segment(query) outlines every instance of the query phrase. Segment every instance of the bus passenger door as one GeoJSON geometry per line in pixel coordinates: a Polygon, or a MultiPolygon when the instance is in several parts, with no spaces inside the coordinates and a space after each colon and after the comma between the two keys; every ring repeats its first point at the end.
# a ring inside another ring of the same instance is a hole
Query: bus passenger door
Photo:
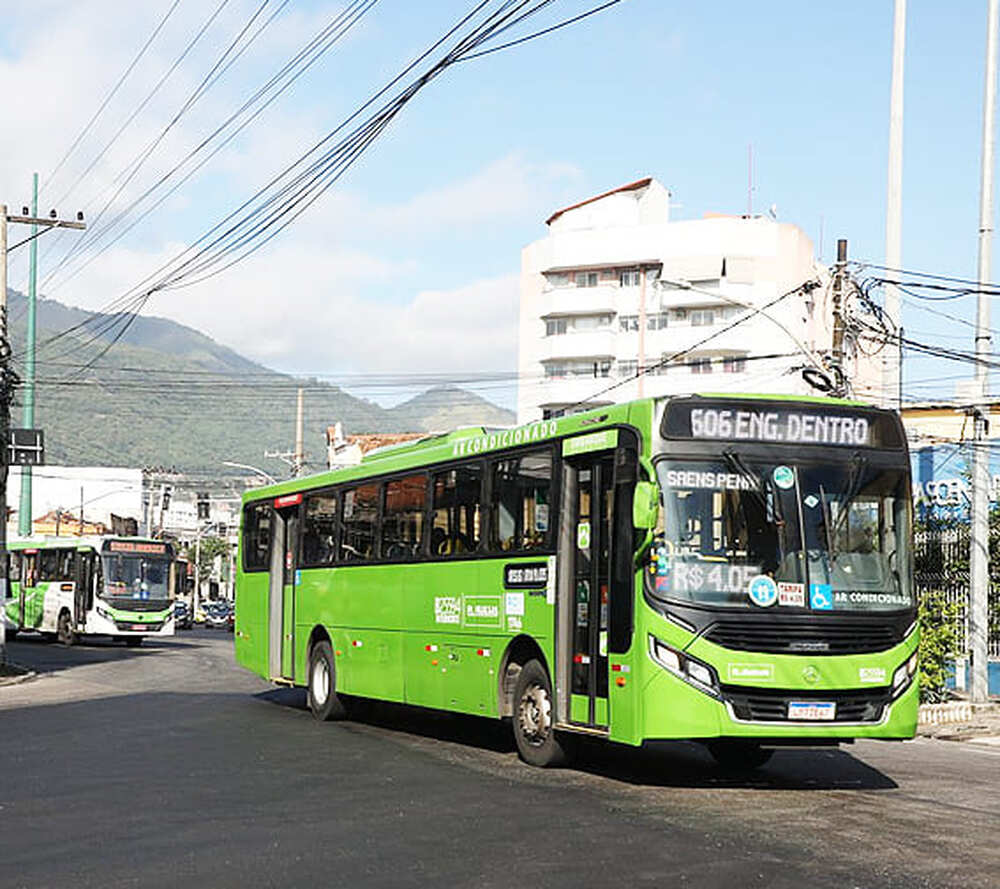
{"type": "Polygon", "coordinates": [[[92,561],[88,553],[82,552],[77,552],[72,555],[73,566],[72,575],[75,584],[74,601],[75,619],[77,626],[84,627],[89,609],[88,597],[91,586],[92,561]]]}
{"type": "Polygon", "coordinates": [[[608,727],[608,608],[611,574],[611,533],[614,497],[614,451],[604,451],[567,459],[569,499],[568,509],[569,534],[562,537],[572,552],[560,553],[560,563],[572,571],[570,594],[561,620],[568,620],[570,627],[567,646],[560,656],[569,658],[570,696],[568,715],[570,722],[597,728],[608,727]]]}
{"type": "Polygon", "coordinates": [[[24,551],[22,559],[20,588],[19,619],[21,628],[32,628],[41,624],[42,618],[42,602],[37,598],[36,589],[38,570],[38,560],[37,551],[24,551]],[[28,603],[31,598],[35,613],[29,613],[28,603]]]}
{"type": "Polygon", "coordinates": [[[298,505],[302,498],[296,495],[293,507],[275,509],[275,526],[272,542],[272,552],[270,578],[269,637],[269,671],[272,679],[294,679],[294,602],[297,572],[297,559],[299,528],[299,514],[298,505]]]}

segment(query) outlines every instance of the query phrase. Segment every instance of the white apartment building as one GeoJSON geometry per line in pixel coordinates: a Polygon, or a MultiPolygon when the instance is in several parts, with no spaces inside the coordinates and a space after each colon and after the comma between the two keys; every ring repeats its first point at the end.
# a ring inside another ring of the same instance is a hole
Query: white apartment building
{"type": "MultiPolygon", "coordinates": [[[[548,235],[523,249],[520,294],[518,423],[609,403],[667,394],[725,391],[821,395],[803,376],[803,367],[822,365],[833,345],[833,296],[829,273],[815,262],[812,242],[799,227],[767,217],[718,216],[670,222],[668,189],[647,177],[555,212],[547,221],[548,235]],[[807,281],[820,282],[816,288],[788,296],[761,313],[727,330],[728,325],[807,281]],[[650,370],[636,378],[640,365],[650,370]]],[[[849,330],[845,338],[845,365],[855,396],[877,397],[881,364],[857,349],[849,330]]]]}

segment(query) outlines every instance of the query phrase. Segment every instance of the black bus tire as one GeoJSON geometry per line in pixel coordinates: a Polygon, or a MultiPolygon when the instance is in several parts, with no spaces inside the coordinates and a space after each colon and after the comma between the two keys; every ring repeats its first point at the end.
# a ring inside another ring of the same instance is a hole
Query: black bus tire
{"type": "Polygon", "coordinates": [[[774,753],[773,749],[765,749],[755,742],[727,739],[721,739],[707,742],[708,750],[719,766],[727,771],[736,772],[744,772],[753,770],[762,766],[770,760],[774,753]]]}
{"type": "Polygon", "coordinates": [[[519,755],[528,764],[540,767],[553,767],[563,765],[570,759],[569,739],[561,737],[554,728],[555,718],[550,680],[546,671],[538,660],[529,660],[520,670],[515,684],[513,698],[513,732],[519,755]]]}
{"type": "Polygon", "coordinates": [[[65,647],[71,647],[75,641],[75,635],[72,624],[72,618],[69,611],[65,609],[59,613],[57,624],[57,637],[59,642],[65,647]]]}
{"type": "Polygon", "coordinates": [[[315,719],[322,721],[344,719],[347,715],[347,710],[336,692],[334,659],[330,643],[322,639],[314,645],[310,652],[307,693],[308,705],[315,719]]]}

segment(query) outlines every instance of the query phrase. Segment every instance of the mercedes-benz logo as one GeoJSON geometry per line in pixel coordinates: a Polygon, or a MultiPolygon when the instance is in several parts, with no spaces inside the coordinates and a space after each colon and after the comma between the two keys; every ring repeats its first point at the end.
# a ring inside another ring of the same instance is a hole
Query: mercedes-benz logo
{"type": "Polygon", "coordinates": [[[820,678],[820,673],[814,666],[808,665],[803,669],[802,674],[804,680],[811,684],[815,684],[820,678]]]}

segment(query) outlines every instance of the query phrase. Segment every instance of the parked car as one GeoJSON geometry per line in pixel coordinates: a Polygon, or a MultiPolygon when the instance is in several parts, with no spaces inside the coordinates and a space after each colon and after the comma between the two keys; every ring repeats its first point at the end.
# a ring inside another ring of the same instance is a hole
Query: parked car
{"type": "Polygon", "coordinates": [[[223,601],[208,602],[205,607],[205,626],[215,629],[222,629],[232,631],[234,624],[234,620],[233,609],[230,603],[223,601]]]}
{"type": "Polygon", "coordinates": [[[193,625],[191,609],[186,601],[178,599],[174,604],[174,609],[175,629],[179,630],[186,629],[191,629],[193,625]]]}

